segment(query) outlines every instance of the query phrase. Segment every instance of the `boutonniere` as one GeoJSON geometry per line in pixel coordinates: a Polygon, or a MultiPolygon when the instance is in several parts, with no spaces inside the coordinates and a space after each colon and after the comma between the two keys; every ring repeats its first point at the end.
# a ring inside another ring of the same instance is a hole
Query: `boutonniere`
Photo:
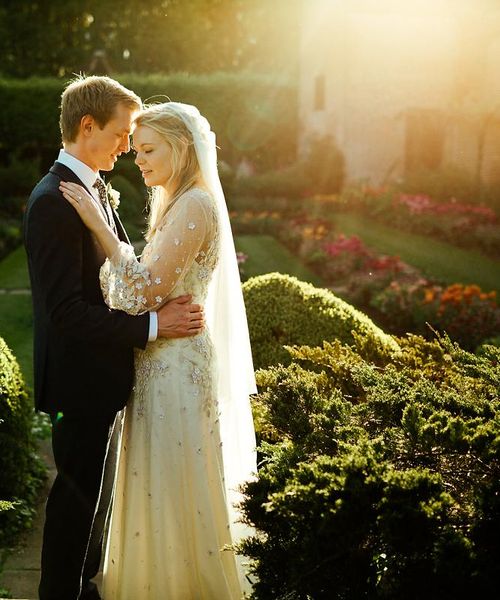
{"type": "Polygon", "coordinates": [[[120,194],[117,190],[113,189],[110,183],[106,183],[106,192],[108,199],[109,202],[111,206],[116,211],[120,203],[120,194]]]}

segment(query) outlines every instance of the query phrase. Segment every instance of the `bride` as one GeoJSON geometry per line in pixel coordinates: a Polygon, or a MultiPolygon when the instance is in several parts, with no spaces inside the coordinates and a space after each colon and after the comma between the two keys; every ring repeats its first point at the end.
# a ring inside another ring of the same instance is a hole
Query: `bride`
{"type": "Polygon", "coordinates": [[[194,106],[173,102],[150,106],[138,115],[133,140],[137,164],[147,185],[152,187],[147,243],[139,261],[131,246],[119,241],[84,188],[72,183],[61,183],[61,190],[102,246],[108,258],[100,270],[101,287],[108,307],[135,314],[157,309],[171,297],[191,293],[194,302],[205,305],[206,328],[193,338],[159,339],[135,354],[135,384],[124,420],[105,563],[103,588],[105,600],[199,600],[235,600],[249,590],[240,557],[227,547],[250,533],[240,521],[235,503],[239,501],[238,486],[256,473],[255,440],[249,397],[255,387],[247,323],[229,219],[217,170],[215,137],[207,121],[194,106]]]}

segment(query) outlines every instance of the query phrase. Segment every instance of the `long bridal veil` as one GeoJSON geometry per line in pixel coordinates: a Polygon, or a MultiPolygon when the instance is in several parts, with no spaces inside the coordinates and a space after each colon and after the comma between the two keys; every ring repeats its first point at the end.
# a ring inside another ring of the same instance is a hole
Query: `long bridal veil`
{"type": "Polygon", "coordinates": [[[185,123],[192,135],[197,156],[204,182],[215,200],[219,218],[220,252],[219,261],[211,281],[205,306],[205,318],[216,350],[218,369],[217,394],[220,411],[220,428],[223,452],[225,486],[231,525],[232,540],[237,541],[251,533],[250,529],[239,521],[239,515],[235,505],[242,499],[238,489],[241,484],[255,477],[256,471],[256,442],[249,395],[257,392],[256,388],[247,320],[235,250],[228,212],[217,168],[216,138],[208,122],[194,106],[175,102],[167,102],[169,109],[185,123]]]}

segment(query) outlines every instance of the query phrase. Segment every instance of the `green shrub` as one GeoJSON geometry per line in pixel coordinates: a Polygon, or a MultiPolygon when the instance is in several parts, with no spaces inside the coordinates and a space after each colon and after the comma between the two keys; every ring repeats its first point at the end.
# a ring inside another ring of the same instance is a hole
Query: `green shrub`
{"type": "Polygon", "coordinates": [[[307,152],[304,160],[305,173],[307,180],[308,188],[311,192],[321,194],[339,192],[343,186],[345,175],[345,159],[343,154],[336,144],[333,138],[327,136],[321,137],[316,136],[311,139],[307,145],[307,152]]]}
{"type": "Polygon", "coordinates": [[[253,523],[258,533],[242,543],[241,551],[251,559],[251,570],[257,579],[252,599],[354,598],[432,600],[496,596],[500,579],[500,512],[499,508],[500,478],[500,349],[485,345],[481,357],[467,352],[444,337],[429,342],[416,335],[398,339],[399,352],[373,351],[373,340],[357,333],[354,346],[326,343],[323,348],[294,348],[292,352],[295,363],[257,372],[259,393],[254,402],[261,454],[259,479],[247,485],[243,508],[247,522],[253,523]]]}
{"type": "Polygon", "coordinates": [[[9,163],[5,165],[0,165],[0,196],[2,199],[1,212],[10,216],[20,217],[22,215],[19,202],[13,202],[10,198],[22,198],[24,205],[32,189],[40,177],[40,166],[38,161],[30,159],[22,159],[15,152],[10,158],[9,163]],[[7,198],[10,201],[6,202],[7,198]]]}
{"type": "MultiPolygon", "coordinates": [[[[245,156],[261,170],[266,170],[292,163],[296,159],[297,114],[296,84],[276,77],[246,73],[219,73],[207,75],[189,75],[184,73],[165,75],[113,75],[116,79],[139,94],[143,99],[157,102],[169,99],[196,105],[208,119],[217,135],[220,159],[235,165],[245,156]]],[[[60,145],[60,134],[58,125],[60,96],[66,82],[56,78],[29,78],[24,80],[0,79],[0,102],[3,108],[0,121],[0,149],[9,149],[5,140],[16,140],[16,147],[38,156],[50,150],[54,155],[60,145]]]]}
{"type": "Polygon", "coordinates": [[[136,190],[141,190],[145,189],[143,178],[140,170],[135,163],[135,157],[128,154],[119,158],[112,171],[107,176],[110,180],[114,179],[118,176],[121,176],[130,182],[136,190]]]}
{"type": "Polygon", "coordinates": [[[447,201],[451,198],[456,198],[460,200],[474,201],[478,201],[477,187],[474,182],[473,177],[465,169],[452,165],[437,170],[429,169],[423,169],[407,174],[401,185],[401,190],[407,193],[426,194],[438,200],[447,201]]]}
{"type": "Polygon", "coordinates": [[[331,341],[337,339],[348,344],[354,343],[353,331],[358,333],[373,334],[381,345],[397,351],[398,347],[395,341],[381,330],[367,317],[326,289],[320,289],[289,276],[276,273],[273,273],[250,279],[243,286],[255,367],[260,368],[280,362],[286,364],[290,362],[290,357],[284,345],[321,345],[324,340],[331,341]]]}
{"type": "Polygon", "coordinates": [[[5,219],[0,222],[0,260],[6,256],[13,250],[22,243],[22,239],[21,224],[20,220],[10,219],[5,219]]]}
{"type": "Polygon", "coordinates": [[[118,209],[119,216],[131,240],[139,240],[143,238],[143,232],[146,228],[145,199],[145,195],[138,190],[131,182],[121,175],[114,175],[109,179],[113,189],[120,192],[120,203],[118,209]]]}
{"type": "Polygon", "coordinates": [[[241,195],[252,195],[259,198],[285,197],[295,199],[311,194],[335,193],[340,191],[344,183],[345,160],[343,155],[331,138],[313,138],[308,145],[307,153],[296,162],[287,166],[270,171],[228,181],[228,189],[230,193],[241,195]]]}
{"type": "Polygon", "coordinates": [[[14,506],[11,502],[5,501],[0,500],[0,512],[4,512],[8,510],[10,510],[15,507],[14,506]]]}
{"type": "Polygon", "coordinates": [[[38,487],[43,475],[43,471],[34,452],[34,441],[31,433],[32,415],[31,403],[17,361],[4,341],[0,337],[0,470],[1,474],[0,485],[0,498],[12,504],[13,509],[0,512],[0,547],[10,543],[19,531],[28,524],[33,516],[33,505],[38,487]]]}
{"type": "Polygon", "coordinates": [[[305,166],[301,163],[295,163],[287,167],[233,180],[227,188],[229,195],[236,195],[251,196],[259,198],[290,198],[294,199],[303,196],[306,191],[310,189],[309,180],[306,175],[305,166]]]}

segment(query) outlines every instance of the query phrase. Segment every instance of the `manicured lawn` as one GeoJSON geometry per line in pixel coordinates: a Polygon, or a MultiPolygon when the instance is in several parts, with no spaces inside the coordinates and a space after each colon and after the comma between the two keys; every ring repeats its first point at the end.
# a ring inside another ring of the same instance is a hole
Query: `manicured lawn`
{"type": "Polygon", "coordinates": [[[370,247],[384,254],[397,255],[404,261],[418,268],[426,275],[448,284],[458,283],[477,284],[485,291],[495,290],[500,296],[500,262],[485,256],[476,251],[462,249],[452,245],[423,236],[403,232],[375,222],[371,219],[349,214],[337,214],[333,219],[339,230],[348,235],[357,235],[370,247]]]}
{"type": "Polygon", "coordinates": [[[32,324],[32,304],[31,295],[3,294],[0,297],[0,335],[11,349],[19,362],[25,380],[31,388],[33,384],[32,361],[32,337],[33,333],[32,324]]]}
{"type": "Polygon", "coordinates": [[[244,235],[235,237],[235,245],[237,250],[248,255],[248,259],[244,265],[245,276],[248,278],[259,275],[271,272],[277,272],[292,275],[303,281],[309,282],[317,286],[323,286],[324,282],[316,275],[307,268],[292,254],[281,244],[277,240],[270,236],[260,235],[244,235]]]}
{"type": "Polygon", "coordinates": [[[30,288],[29,276],[27,267],[26,254],[23,246],[21,246],[7,256],[4,260],[0,262],[0,289],[30,288]]]}
{"type": "MultiPolygon", "coordinates": [[[[284,247],[271,236],[247,235],[237,237],[235,241],[237,250],[245,253],[249,257],[245,265],[246,276],[250,277],[274,271],[293,275],[304,281],[308,281],[318,286],[323,286],[323,281],[305,267],[284,247]]],[[[16,356],[19,362],[28,385],[32,386],[32,318],[31,295],[0,294],[0,336],[3,337],[16,356]]],[[[0,288],[8,289],[23,288],[29,288],[29,282],[24,249],[20,247],[0,263],[0,288]]]]}

